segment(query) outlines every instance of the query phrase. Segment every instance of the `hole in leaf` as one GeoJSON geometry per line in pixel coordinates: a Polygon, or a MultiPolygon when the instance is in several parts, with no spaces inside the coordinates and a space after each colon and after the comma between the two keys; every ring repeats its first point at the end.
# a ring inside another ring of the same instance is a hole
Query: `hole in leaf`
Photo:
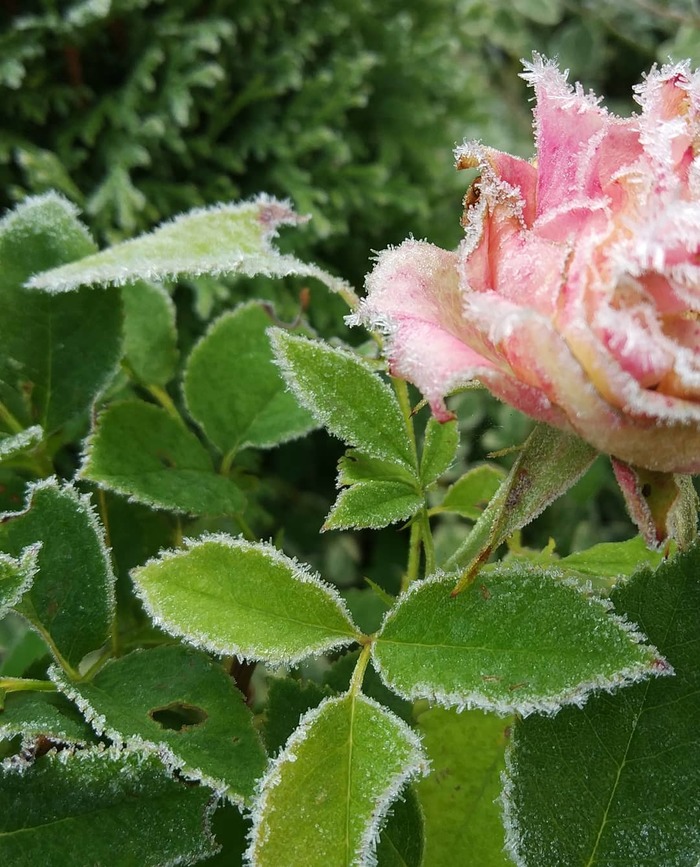
{"type": "Polygon", "coordinates": [[[642,486],[641,491],[642,495],[646,498],[648,498],[652,492],[652,486],[648,483],[646,483],[642,486]]]}
{"type": "Polygon", "coordinates": [[[164,729],[180,731],[200,725],[206,721],[208,714],[200,707],[181,702],[172,702],[171,704],[161,707],[151,709],[147,714],[164,729]]]}

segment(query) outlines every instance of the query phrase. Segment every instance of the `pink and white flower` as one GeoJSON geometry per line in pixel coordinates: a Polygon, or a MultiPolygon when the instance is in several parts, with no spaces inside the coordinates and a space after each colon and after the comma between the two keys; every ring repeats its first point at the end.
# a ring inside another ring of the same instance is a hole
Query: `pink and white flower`
{"type": "Polygon", "coordinates": [[[624,120],[608,112],[594,95],[572,86],[554,63],[536,56],[523,75],[535,90],[536,159],[529,162],[469,141],[455,151],[458,168],[477,168],[481,174],[465,200],[465,237],[455,253],[415,239],[381,253],[367,281],[368,294],[351,321],[386,331],[391,372],[418,385],[440,420],[450,417],[443,400],[451,390],[477,379],[500,398],[538,420],[577,434],[601,451],[639,467],[663,472],[700,473],[700,74],[686,62],[653,68],[634,92],[642,111],[624,120]]]}

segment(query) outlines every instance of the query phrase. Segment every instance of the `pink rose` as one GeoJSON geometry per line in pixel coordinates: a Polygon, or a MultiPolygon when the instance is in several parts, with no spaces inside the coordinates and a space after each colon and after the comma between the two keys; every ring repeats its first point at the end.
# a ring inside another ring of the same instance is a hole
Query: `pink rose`
{"type": "Polygon", "coordinates": [[[536,56],[523,75],[534,88],[537,157],[531,163],[470,141],[456,150],[458,168],[479,168],[480,176],[465,198],[465,238],[455,253],[415,239],[383,252],[367,281],[368,295],[351,321],[386,330],[392,372],[418,385],[438,418],[446,419],[445,394],[476,378],[500,398],[538,420],[577,434],[600,450],[638,467],[665,472],[700,472],[700,75],[686,63],[654,67],[634,94],[642,112],[624,120],[608,112],[594,95],[570,86],[555,64],[536,56]]]}

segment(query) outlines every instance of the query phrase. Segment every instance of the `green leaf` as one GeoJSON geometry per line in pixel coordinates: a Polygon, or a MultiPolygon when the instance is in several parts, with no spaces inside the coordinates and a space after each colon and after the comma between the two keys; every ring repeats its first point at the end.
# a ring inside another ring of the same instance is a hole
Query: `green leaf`
{"type": "Polygon", "coordinates": [[[340,492],[322,527],[322,531],[334,529],[359,528],[367,527],[377,529],[399,521],[404,521],[418,512],[424,504],[424,496],[402,482],[367,481],[355,484],[351,487],[340,492]]]}
{"type": "Polygon", "coordinates": [[[42,736],[64,743],[89,744],[96,742],[95,734],[74,705],[61,694],[53,692],[16,691],[8,693],[5,699],[4,709],[0,711],[0,739],[21,735],[26,738],[34,738],[42,736]]]}
{"type": "Polygon", "coordinates": [[[673,667],[676,676],[646,681],[611,695],[594,696],[583,709],[566,709],[553,718],[532,717],[516,725],[512,745],[507,757],[508,777],[504,798],[510,850],[522,865],[562,864],[679,865],[695,866],[700,858],[700,746],[700,666],[697,659],[700,642],[700,550],[697,546],[652,570],[646,566],[628,582],[614,589],[611,598],[618,613],[641,625],[673,667]]]}
{"type": "Polygon", "coordinates": [[[8,462],[19,456],[36,448],[42,442],[44,435],[43,430],[40,425],[36,425],[19,432],[13,435],[4,435],[0,433],[0,464],[8,462]]]}
{"type": "Polygon", "coordinates": [[[157,755],[171,768],[177,768],[185,777],[202,782],[242,805],[252,796],[256,779],[264,773],[266,756],[259,736],[253,727],[252,715],[230,677],[220,666],[198,651],[177,644],[133,652],[122,658],[110,661],[90,682],[72,682],[54,667],[49,674],[64,693],[75,702],[98,733],[117,743],[124,743],[157,755]]]}
{"type": "Polygon", "coordinates": [[[100,416],[87,442],[84,462],[79,473],[82,477],[148,506],[185,514],[212,515],[234,514],[243,510],[245,504],[244,495],[231,480],[215,473],[209,454],[194,434],[179,420],[160,407],[140,401],[113,402],[100,416]]]}
{"type": "Polygon", "coordinates": [[[48,435],[89,408],[96,397],[109,381],[119,360],[121,339],[121,303],[116,289],[101,292],[81,291],[59,298],[22,288],[22,283],[35,272],[86,255],[96,247],[75,216],[75,207],[54,193],[26,200],[0,222],[0,398],[23,426],[40,424],[48,435]]]}
{"type": "Polygon", "coordinates": [[[369,863],[374,841],[390,806],[406,782],[426,769],[420,743],[408,726],[382,707],[364,696],[349,694],[327,700],[305,715],[278,758],[272,763],[260,786],[258,798],[253,810],[253,827],[247,857],[258,867],[326,867],[330,864],[359,865],[369,863]]]}
{"type": "Polygon", "coordinates": [[[431,773],[417,784],[416,790],[425,816],[425,867],[441,867],[450,863],[483,867],[507,867],[511,863],[503,851],[505,841],[499,806],[495,802],[500,793],[505,751],[510,721],[479,711],[458,712],[432,707],[418,716],[417,728],[431,763],[431,773]]]}
{"type": "Polygon", "coordinates": [[[358,448],[369,457],[394,462],[406,468],[417,478],[415,457],[398,401],[390,387],[362,360],[355,354],[290,334],[280,329],[272,329],[270,333],[272,344],[287,383],[299,400],[328,431],[343,440],[347,445],[358,448]]]}
{"type": "Polygon", "coordinates": [[[121,292],[124,309],[124,331],[123,354],[130,371],[138,381],[146,385],[165,386],[174,376],[178,359],[174,303],[162,286],[141,281],[123,285],[121,292]]]}
{"type": "Polygon", "coordinates": [[[22,600],[20,611],[51,644],[52,649],[61,663],[76,668],[85,655],[102,647],[109,638],[114,610],[114,576],[101,525],[88,496],[79,494],[73,486],[53,478],[29,485],[25,511],[6,513],[0,516],[0,548],[16,557],[26,547],[38,541],[42,543],[37,556],[38,570],[31,587],[22,600]]]}
{"type": "Polygon", "coordinates": [[[308,656],[352,644],[360,637],[342,600],[335,589],[324,583],[306,567],[287,557],[270,545],[251,543],[221,535],[186,541],[187,548],[163,553],[160,558],[132,571],[137,591],[157,625],[197,646],[219,653],[282,664],[293,664],[308,656]]]}
{"type": "MultiPolygon", "coordinates": [[[[395,714],[409,724],[413,723],[413,704],[402,699],[394,692],[388,689],[375,670],[369,665],[364,674],[362,688],[364,694],[395,714]]],[[[360,655],[360,649],[348,651],[334,661],[331,667],[324,676],[323,683],[337,694],[347,692],[360,655]]]]}
{"type": "Polygon", "coordinates": [[[185,370],[183,389],[188,410],[212,443],[226,456],[247,447],[267,448],[302,435],[315,426],[313,418],[286,389],[286,385],[273,361],[273,354],[266,331],[271,325],[270,315],[259,302],[250,302],[219,318],[195,347],[190,356],[185,370]]]}
{"type": "Polygon", "coordinates": [[[564,570],[567,575],[573,574],[583,577],[590,582],[595,589],[607,590],[620,579],[629,576],[643,565],[647,565],[652,568],[657,568],[665,560],[663,552],[649,549],[640,535],[622,542],[601,543],[583,551],[576,552],[556,561],[556,568],[564,570]]]}
{"type": "Polygon", "coordinates": [[[459,439],[459,429],[456,419],[442,424],[432,416],[427,424],[420,466],[420,474],[422,485],[427,488],[443,475],[455,460],[459,439]]]}
{"type": "Polygon", "coordinates": [[[304,263],[292,256],[279,253],[271,243],[280,225],[301,223],[305,220],[294,214],[288,204],[266,196],[260,196],[252,201],[196,209],[163,224],[152,233],[127,241],[78,261],[35,276],[28,285],[53,292],[65,292],[85,284],[122,284],[138,279],[150,281],[186,276],[233,274],[279,276],[294,274],[315,277],[335,291],[348,291],[347,285],[315,266],[304,263]]]}
{"type": "Polygon", "coordinates": [[[50,752],[31,763],[5,761],[0,767],[0,859],[3,864],[33,865],[45,864],[54,867],[75,867],[76,863],[87,865],[108,864],[118,867],[156,867],[168,863],[193,863],[216,850],[209,828],[211,792],[203,788],[187,786],[173,779],[156,758],[116,750],[89,749],[76,751],[50,752]]]}
{"type": "Polygon", "coordinates": [[[490,464],[482,464],[468,471],[452,485],[448,489],[439,510],[456,513],[473,521],[477,521],[501,485],[505,476],[505,472],[502,467],[490,464]]]}
{"type": "Polygon", "coordinates": [[[0,551],[0,618],[4,616],[7,610],[15,606],[29,589],[38,568],[38,555],[41,545],[37,543],[24,549],[18,558],[13,557],[0,551]]]}
{"type": "Polygon", "coordinates": [[[388,614],[373,649],[373,661],[389,687],[407,699],[426,698],[446,707],[474,707],[504,713],[554,712],[564,704],[581,704],[592,690],[612,688],[669,671],[654,648],[639,644],[641,636],[631,630],[630,625],[610,614],[608,603],[561,581],[558,572],[538,570],[519,563],[482,574],[477,582],[455,597],[450,594],[454,578],[441,576],[415,583],[388,614]]]}
{"type": "Polygon", "coordinates": [[[394,803],[387,822],[380,835],[376,853],[377,867],[422,867],[424,851],[424,819],[420,804],[413,787],[409,785],[394,803]]]}
{"type": "Polygon", "coordinates": [[[515,463],[496,494],[478,519],[466,541],[444,564],[445,571],[451,571],[464,566],[458,587],[465,587],[494,550],[513,533],[533,520],[551,503],[576,482],[592,463],[597,455],[596,451],[580,438],[539,423],[525,442],[515,463]]]}
{"type": "Polygon", "coordinates": [[[348,449],[344,456],[338,460],[337,487],[349,486],[359,482],[373,481],[386,482],[401,482],[413,488],[418,490],[418,481],[414,472],[392,462],[370,457],[355,449],[348,449]]]}

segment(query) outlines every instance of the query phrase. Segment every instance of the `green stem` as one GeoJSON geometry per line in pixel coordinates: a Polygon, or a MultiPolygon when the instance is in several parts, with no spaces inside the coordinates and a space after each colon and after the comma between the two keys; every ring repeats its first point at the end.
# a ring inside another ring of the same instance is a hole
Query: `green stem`
{"type": "Polygon", "coordinates": [[[90,681],[98,672],[111,657],[112,659],[112,648],[110,647],[104,651],[95,662],[83,675],[78,678],[81,681],[90,681]]]}
{"type": "Polygon", "coordinates": [[[357,662],[350,682],[349,691],[353,696],[360,692],[364,676],[369,660],[371,651],[372,643],[368,641],[363,647],[357,662]]]}
{"type": "Polygon", "coordinates": [[[409,543],[409,549],[407,569],[402,579],[401,591],[405,592],[413,581],[417,580],[419,573],[422,530],[421,523],[415,519],[411,525],[411,531],[409,543]]]}
{"type": "Polygon", "coordinates": [[[425,559],[425,572],[426,576],[433,574],[436,568],[434,545],[427,507],[425,505],[419,514],[419,524],[425,559]]]}
{"type": "Polygon", "coordinates": [[[20,433],[24,430],[23,426],[2,402],[0,402],[0,421],[4,423],[9,428],[12,433],[20,433]]]}
{"type": "Polygon", "coordinates": [[[7,692],[32,691],[39,691],[56,692],[56,686],[50,681],[10,677],[4,677],[0,679],[0,690],[7,692]]]}
{"type": "Polygon", "coordinates": [[[156,385],[149,385],[145,388],[165,410],[174,418],[183,425],[185,424],[180,413],[174,403],[165,389],[156,385]]]}
{"type": "Polygon", "coordinates": [[[229,451],[222,459],[219,472],[224,476],[228,476],[230,472],[232,464],[238,451],[234,448],[229,451]]]}

